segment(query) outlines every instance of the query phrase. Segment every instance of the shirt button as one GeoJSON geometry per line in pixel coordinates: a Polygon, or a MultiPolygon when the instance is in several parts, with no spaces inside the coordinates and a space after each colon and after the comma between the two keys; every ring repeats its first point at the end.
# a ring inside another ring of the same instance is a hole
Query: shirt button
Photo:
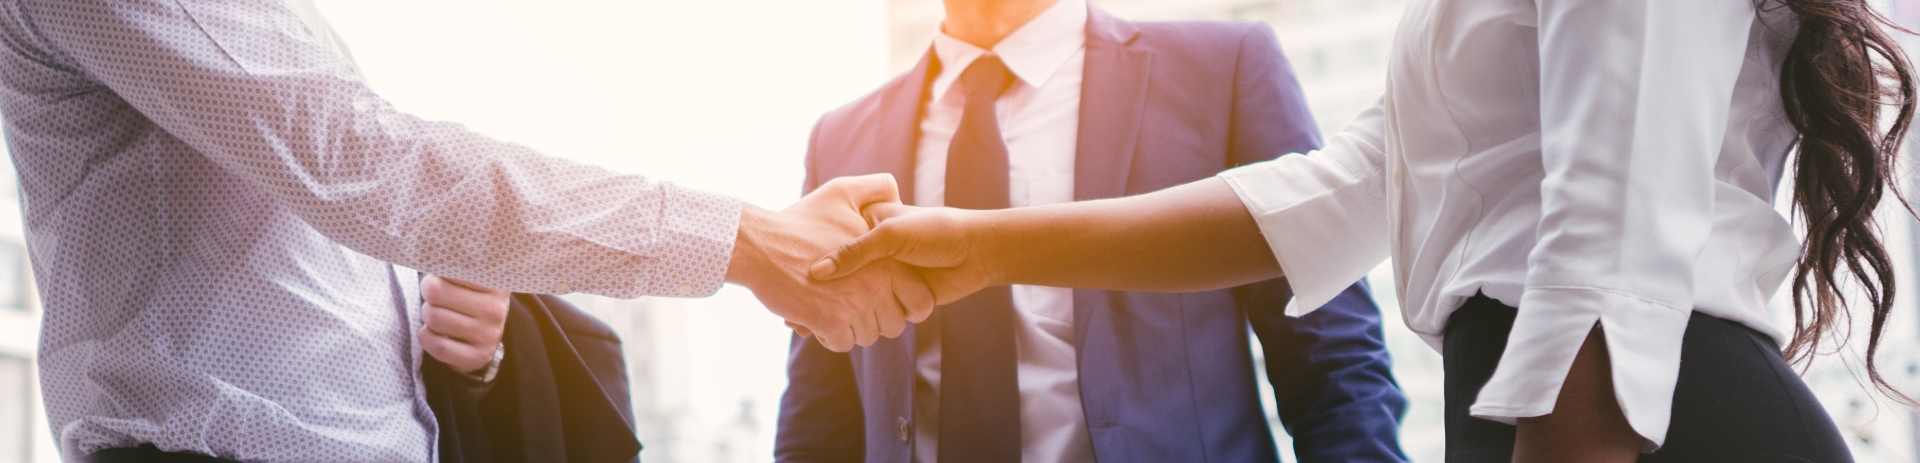
{"type": "Polygon", "coordinates": [[[910,426],[908,420],[903,417],[897,418],[897,420],[899,435],[901,441],[906,443],[909,439],[910,433],[910,426]]]}
{"type": "Polygon", "coordinates": [[[573,288],[569,284],[564,282],[559,282],[554,287],[555,294],[567,294],[572,292],[573,288]]]}
{"type": "Polygon", "coordinates": [[[677,288],[679,294],[685,296],[691,296],[693,293],[693,289],[691,285],[687,284],[682,284],[677,288]]]}

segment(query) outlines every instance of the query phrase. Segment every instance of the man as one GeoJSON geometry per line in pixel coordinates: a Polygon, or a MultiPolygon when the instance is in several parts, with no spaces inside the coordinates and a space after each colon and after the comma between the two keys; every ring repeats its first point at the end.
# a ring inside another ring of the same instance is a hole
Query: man
{"type": "Polygon", "coordinates": [[[727,197],[545,157],[529,149],[398,112],[371,91],[331,29],[306,0],[0,0],[0,108],[21,180],[28,242],[46,312],[39,355],[49,421],[66,459],[170,461],[434,461],[435,421],[421,391],[422,352],[437,341],[422,332],[418,270],[504,290],[546,294],[579,291],[619,297],[711,295],[724,281],[747,285],[773,310],[840,351],[894,333],[931,310],[924,286],[898,266],[864,276],[852,284],[813,284],[804,273],[809,262],[868,228],[857,212],[859,204],[896,198],[891,180],[875,177],[832,183],[785,211],[769,212],[727,197]]]}
{"type": "MultiPolygon", "coordinates": [[[[1281,314],[1289,294],[1283,281],[1270,281],[1225,291],[1184,294],[1149,294],[1018,286],[989,290],[941,309],[902,336],[842,355],[795,338],[775,453],[782,462],[1057,462],[1278,461],[1261,406],[1247,334],[1249,323],[1264,345],[1279,412],[1302,461],[1401,462],[1395,431],[1404,401],[1391,377],[1377,312],[1361,283],[1306,318],[1292,319],[1281,314]]],[[[868,97],[825,116],[814,131],[807,186],[838,176],[885,172],[901,178],[903,197],[912,203],[982,209],[1026,206],[1145,193],[1212,175],[1228,168],[1318,147],[1318,135],[1270,29],[1263,25],[1212,23],[1133,23],[1114,18],[1082,0],[945,0],[947,19],[921,64],[868,97]]]]}

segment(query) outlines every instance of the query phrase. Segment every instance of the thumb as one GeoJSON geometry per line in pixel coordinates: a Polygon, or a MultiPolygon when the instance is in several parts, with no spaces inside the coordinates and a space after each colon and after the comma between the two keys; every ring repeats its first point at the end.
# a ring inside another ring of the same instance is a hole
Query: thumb
{"type": "Polygon", "coordinates": [[[890,257],[898,251],[899,244],[891,227],[881,226],[843,246],[831,255],[816,262],[810,269],[810,276],[816,280],[825,281],[837,280],[858,271],[874,261],[890,257]]]}

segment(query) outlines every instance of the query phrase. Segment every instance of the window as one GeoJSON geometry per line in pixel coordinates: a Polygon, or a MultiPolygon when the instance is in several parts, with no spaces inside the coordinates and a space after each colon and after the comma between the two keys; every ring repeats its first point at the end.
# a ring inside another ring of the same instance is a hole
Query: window
{"type": "Polygon", "coordinates": [[[31,363],[24,358],[0,355],[0,463],[26,463],[32,458],[31,449],[33,426],[31,387],[31,363]]]}

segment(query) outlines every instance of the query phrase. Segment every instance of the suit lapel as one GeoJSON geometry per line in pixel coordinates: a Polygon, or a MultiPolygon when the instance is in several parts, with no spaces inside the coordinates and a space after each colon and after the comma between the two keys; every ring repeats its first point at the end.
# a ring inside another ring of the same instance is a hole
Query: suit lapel
{"type": "Polygon", "coordinates": [[[878,128],[876,146],[880,149],[876,152],[880,161],[874,166],[883,168],[897,180],[903,203],[915,204],[915,172],[919,134],[919,124],[924,111],[927,88],[931,80],[939,71],[939,66],[930,50],[912,70],[903,75],[900,81],[882,96],[883,108],[876,123],[878,128]]]}
{"type": "Polygon", "coordinates": [[[1083,80],[1075,178],[1075,200],[1103,199],[1124,196],[1140,132],[1146,101],[1152,55],[1147,50],[1132,45],[1139,30],[1132,24],[1114,17],[1097,8],[1090,7],[1087,47],[1083,80]]]}
{"type": "MultiPolygon", "coordinates": [[[[1098,8],[1090,6],[1086,57],[1083,77],[1080,119],[1075,170],[1075,200],[1088,200],[1120,197],[1125,195],[1146,106],[1146,99],[1152,55],[1146,49],[1132,45],[1139,32],[1135,25],[1114,17],[1098,8]]],[[[1105,313],[1106,299],[1102,291],[1076,290],[1073,298],[1076,347],[1084,348],[1091,318],[1105,313]]]]}

